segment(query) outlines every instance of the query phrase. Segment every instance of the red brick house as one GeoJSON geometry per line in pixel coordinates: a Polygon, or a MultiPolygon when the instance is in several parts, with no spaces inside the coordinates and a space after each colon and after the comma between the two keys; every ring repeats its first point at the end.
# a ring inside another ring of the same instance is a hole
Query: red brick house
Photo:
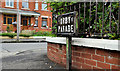
{"type": "MultiPolygon", "coordinates": [[[[31,0],[33,1],[27,0],[19,0],[19,5],[20,21],[21,19],[20,24],[21,22],[20,26],[20,30],[29,30],[44,31],[51,31],[52,23],[52,12],[50,10],[52,9],[49,7],[45,8],[48,4],[49,6],[49,4],[41,2],[37,0],[31,0]]],[[[8,25],[12,27],[13,27],[13,31],[16,31],[16,26],[13,25],[13,22],[14,24],[17,20],[17,0],[4,0],[0,1],[0,20],[1,28],[0,30],[4,32],[4,30],[5,32],[8,25]]]]}

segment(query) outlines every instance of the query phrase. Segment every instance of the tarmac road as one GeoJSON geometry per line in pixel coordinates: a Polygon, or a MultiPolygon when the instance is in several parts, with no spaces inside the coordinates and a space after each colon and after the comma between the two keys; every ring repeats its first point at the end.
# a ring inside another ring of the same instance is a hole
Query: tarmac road
{"type": "Polygon", "coordinates": [[[0,47],[2,49],[1,53],[2,51],[2,57],[1,55],[0,59],[2,59],[2,69],[63,69],[65,68],[51,61],[47,58],[47,44],[46,42],[42,42],[40,43],[2,43],[2,47],[0,47]]]}

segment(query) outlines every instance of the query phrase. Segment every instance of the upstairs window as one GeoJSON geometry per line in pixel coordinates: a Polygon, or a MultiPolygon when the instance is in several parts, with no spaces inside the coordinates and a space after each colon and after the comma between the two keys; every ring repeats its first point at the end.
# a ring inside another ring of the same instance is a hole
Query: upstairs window
{"type": "Polygon", "coordinates": [[[36,0],[35,3],[35,10],[38,10],[38,0],[36,0]]]}
{"type": "Polygon", "coordinates": [[[6,7],[14,7],[14,0],[6,0],[6,7]]]}
{"type": "Polygon", "coordinates": [[[42,3],[42,10],[47,10],[46,6],[47,8],[47,4],[46,3],[42,3]]]}
{"type": "Polygon", "coordinates": [[[22,8],[29,8],[29,4],[28,0],[22,0],[22,8]]]}

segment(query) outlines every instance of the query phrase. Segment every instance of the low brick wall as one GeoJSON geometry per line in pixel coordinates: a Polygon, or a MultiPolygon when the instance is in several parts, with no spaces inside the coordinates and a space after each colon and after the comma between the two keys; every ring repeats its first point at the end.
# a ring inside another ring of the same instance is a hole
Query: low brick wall
{"type": "MultiPolygon", "coordinates": [[[[120,69],[120,51],[116,51],[103,49],[93,48],[89,47],[77,46],[72,46],[72,67],[76,69],[120,69]]],[[[51,60],[64,66],[66,66],[66,46],[62,44],[57,44],[48,42],[47,51],[48,58],[51,60]]]]}

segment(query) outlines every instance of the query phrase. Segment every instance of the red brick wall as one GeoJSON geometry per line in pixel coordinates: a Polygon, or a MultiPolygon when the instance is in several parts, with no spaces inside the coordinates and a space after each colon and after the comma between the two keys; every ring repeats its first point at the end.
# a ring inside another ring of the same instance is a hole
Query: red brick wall
{"type": "MultiPolygon", "coordinates": [[[[93,48],[85,47],[81,46],[81,47],[76,46],[72,46],[72,67],[76,69],[118,69],[120,70],[120,66],[117,65],[120,65],[120,51],[114,51],[101,49],[93,48]]],[[[52,43],[48,43],[47,54],[49,59],[64,66],[66,65],[66,46],[64,45],[56,44],[52,43]]],[[[114,70],[116,71],[118,70],[114,70]]]]}
{"type": "Polygon", "coordinates": [[[0,8],[2,8],[2,1],[0,1],[0,8]]]}

